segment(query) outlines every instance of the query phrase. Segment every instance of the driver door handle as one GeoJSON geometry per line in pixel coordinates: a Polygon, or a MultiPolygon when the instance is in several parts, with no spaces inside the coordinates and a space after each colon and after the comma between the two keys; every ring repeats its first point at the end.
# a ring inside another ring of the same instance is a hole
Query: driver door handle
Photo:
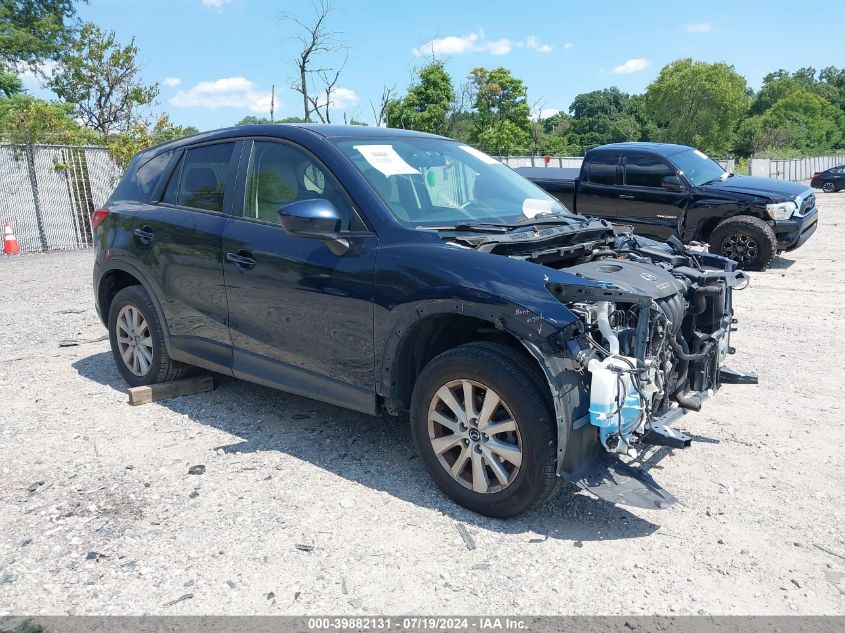
{"type": "Polygon", "coordinates": [[[248,270],[257,265],[257,261],[249,251],[248,251],[242,249],[234,252],[227,252],[226,256],[228,261],[234,263],[237,268],[241,270],[248,270]]]}
{"type": "Polygon", "coordinates": [[[635,196],[634,195],[626,194],[620,194],[619,193],[618,198],[628,200],[634,200],[635,196]]]}

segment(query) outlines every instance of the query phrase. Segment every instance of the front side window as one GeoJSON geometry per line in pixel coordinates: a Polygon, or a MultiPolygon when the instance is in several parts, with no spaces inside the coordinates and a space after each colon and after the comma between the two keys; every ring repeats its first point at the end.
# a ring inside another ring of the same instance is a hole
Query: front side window
{"type": "Polygon", "coordinates": [[[626,186],[660,188],[664,177],[676,175],[664,162],[657,158],[648,156],[638,156],[634,155],[626,158],[625,165],[625,182],[626,186]]]}
{"type": "Polygon", "coordinates": [[[229,175],[229,167],[235,143],[230,142],[198,147],[188,150],[182,158],[176,168],[164,196],[164,201],[183,206],[217,212],[223,212],[223,202],[229,175]]]}
{"type": "Polygon", "coordinates": [[[444,226],[476,222],[513,222],[542,213],[566,213],[563,206],[541,189],[498,161],[469,146],[451,140],[410,137],[395,138],[342,140],[335,142],[399,221],[413,227],[444,226]]]}
{"type": "Polygon", "coordinates": [[[365,231],[365,226],[353,208],[348,198],[333,178],[326,174],[322,166],[303,151],[288,144],[266,141],[256,141],[253,146],[247,178],[246,197],[244,208],[245,217],[278,223],[279,219],[278,212],[280,207],[295,201],[321,198],[330,201],[338,210],[341,216],[341,231],[365,231]]]}

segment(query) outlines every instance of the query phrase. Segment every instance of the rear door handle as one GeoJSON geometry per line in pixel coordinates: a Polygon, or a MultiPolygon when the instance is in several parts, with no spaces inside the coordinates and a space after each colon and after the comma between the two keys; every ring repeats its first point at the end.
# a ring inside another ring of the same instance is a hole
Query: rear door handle
{"type": "Polygon", "coordinates": [[[235,252],[227,252],[227,260],[234,263],[239,270],[248,270],[256,266],[257,260],[253,257],[251,253],[245,250],[239,250],[235,252]]]}
{"type": "Polygon", "coordinates": [[[144,225],[143,227],[134,229],[133,233],[139,240],[142,244],[147,245],[152,244],[155,239],[155,232],[149,225],[144,225]]]}
{"type": "Polygon", "coordinates": [[[626,194],[620,194],[619,193],[618,198],[628,200],[634,200],[635,196],[634,195],[626,194]]]}

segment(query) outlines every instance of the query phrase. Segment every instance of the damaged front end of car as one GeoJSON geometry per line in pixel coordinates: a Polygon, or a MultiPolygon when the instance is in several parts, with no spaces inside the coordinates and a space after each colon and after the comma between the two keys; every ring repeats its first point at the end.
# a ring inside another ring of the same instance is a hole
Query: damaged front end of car
{"type": "Polygon", "coordinates": [[[688,250],[679,243],[662,244],[629,235],[618,236],[612,252],[594,254],[590,261],[566,268],[568,273],[597,282],[599,287],[553,284],[548,289],[579,318],[582,329],[568,344],[578,369],[589,385],[588,411],[571,422],[559,474],[599,496],[617,503],[653,508],[668,507],[675,499],[636,465],[641,450],[650,444],[686,449],[691,439],[669,426],[688,411],[699,411],[704,400],[725,382],[756,382],[756,376],[733,371],[725,366],[726,358],[734,352],[729,340],[734,327],[732,294],[748,285],[748,278],[728,259],[688,250]],[[622,454],[631,461],[619,460],[622,454]]]}
{"type": "Polygon", "coordinates": [[[545,348],[531,350],[545,368],[558,416],[558,475],[613,503],[650,508],[666,508],[676,500],[641,468],[642,449],[652,445],[686,449],[691,439],[670,426],[689,411],[699,411],[703,401],[724,383],[756,383],[756,375],[733,371],[724,364],[734,351],[729,342],[734,329],[733,292],[747,286],[750,279],[727,258],[687,249],[673,237],[665,244],[636,236],[600,221],[592,221],[569,230],[581,233],[561,242],[550,229],[545,239],[541,228],[532,240],[499,235],[479,246],[487,251],[538,263],[578,278],[551,276],[545,288],[578,319],[562,330],[545,348]]]}

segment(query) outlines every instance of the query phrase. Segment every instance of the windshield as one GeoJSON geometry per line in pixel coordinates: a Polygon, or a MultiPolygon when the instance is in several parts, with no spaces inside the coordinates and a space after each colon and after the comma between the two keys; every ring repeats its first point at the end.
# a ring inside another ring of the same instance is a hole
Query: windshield
{"type": "Polygon", "coordinates": [[[404,138],[345,140],[336,143],[380,196],[400,222],[413,227],[445,227],[471,223],[512,223],[541,214],[553,213],[571,215],[559,202],[500,162],[468,146],[450,140],[408,137],[404,138]]]}
{"type": "Polygon", "coordinates": [[[675,165],[686,177],[693,185],[699,186],[712,181],[721,180],[726,179],[729,175],[721,166],[699,150],[691,149],[672,155],[669,157],[675,165]]]}

